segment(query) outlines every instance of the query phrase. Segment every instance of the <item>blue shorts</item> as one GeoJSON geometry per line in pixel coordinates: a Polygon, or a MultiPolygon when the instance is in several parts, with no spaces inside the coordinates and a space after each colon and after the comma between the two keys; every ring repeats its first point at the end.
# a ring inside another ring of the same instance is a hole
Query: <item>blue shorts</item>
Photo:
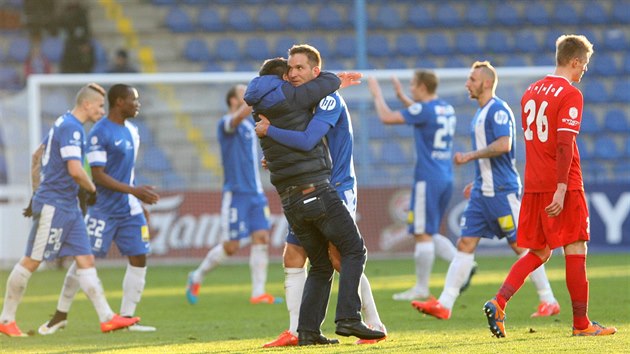
{"type": "Polygon", "coordinates": [[[266,196],[263,194],[224,192],[222,197],[221,218],[221,224],[224,236],[226,234],[230,241],[248,239],[253,232],[261,230],[269,230],[270,226],[269,219],[270,213],[266,196]]]}
{"type": "Polygon", "coordinates": [[[85,225],[82,214],[78,207],[74,210],[58,208],[51,205],[41,203],[33,200],[32,208],[33,212],[33,225],[30,232],[25,255],[37,261],[52,260],[58,257],[85,255],[91,255],[90,245],[85,225]]]}
{"type": "MultiPolygon", "coordinates": [[[[343,191],[337,191],[342,201],[350,213],[353,219],[356,220],[356,216],[357,200],[355,188],[343,191]]],[[[288,228],[288,233],[286,237],[286,242],[301,247],[301,245],[299,241],[292,230],[290,226],[288,228]]]]}
{"type": "Polygon", "coordinates": [[[506,238],[511,243],[516,241],[516,232],[520,208],[520,199],[516,191],[497,194],[493,197],[482,196],[481,192],[473,192],[469,201],[464,211],[460,224],[462,237],[479,237],[491,239],[495,237],[502,238],[506,238]]]}
{"type": "Polygon", "coordinates": [[[114,241],[121,254],[125,256],[129,256],[144,255],[150,252],[150,244],[149,231],[146,219],[143,213],[135,215],[112,217],[104,213],[100,213],[89,210],[85,220],[93,254],[98,257],[105,257],[114,241]]]}
{"type": "Polygon", "coordinates": [[[440,231],[441,222],[452,194],[452,182],[448,181],[416,181],[412,189],[408,219],[408,230],[411,235],[424,234],[432,235],[440,231]]]}

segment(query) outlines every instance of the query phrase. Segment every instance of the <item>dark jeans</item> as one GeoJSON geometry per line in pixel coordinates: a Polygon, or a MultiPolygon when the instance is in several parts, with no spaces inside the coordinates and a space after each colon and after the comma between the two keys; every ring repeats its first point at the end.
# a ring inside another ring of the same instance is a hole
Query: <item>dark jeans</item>
{"type": "Polygon", "coordinates": [[[320,333],[320,329],[325,317],[330,294],[334,270],[328,256],[328,241],[335,245],[341,256],[341,270],[339,278],[339,288],[335,322],[346,319],[361,319],[361,301],[359,295],[359,282],[364,269],[367,253],[363,240],[354,221],[334,188],[329,184],[319,185],[314,191],[304,195],[299,193],[283,198],[282,202],[285,215],[292,229],[307,253],[311,265],[305,285],[299,316],[298,332],[305,331],[320,333]]]}

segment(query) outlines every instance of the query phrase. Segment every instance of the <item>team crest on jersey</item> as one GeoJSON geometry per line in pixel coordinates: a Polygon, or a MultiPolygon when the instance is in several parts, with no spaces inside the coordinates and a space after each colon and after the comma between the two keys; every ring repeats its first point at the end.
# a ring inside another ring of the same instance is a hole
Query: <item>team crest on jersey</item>
{"type": "Polygon", "coordinates": [[[502,125],[506,124],[508,122],[509,118],[508,113],[502,110],[498,110],[500,111],[495,112],[494,116],[494,120],[497,124],[502,125]]]}
{"type": "Polygon", "coordinates": [[[569,110],[569,116],[574,119],[577,118],[578,114],[578,109],[575,107],[571,107],[569,110]]]}
{"type": "Polygon", "coordinates": [[[328,111],[333,110],[336,106],[336,100],[331,96],[327,96],[320,101],[319,106],[321,110],[328,111]]]}
{"type": "Polygon", "coordinates": [[[422,104],[418,103],[415,103],[408,107],[408,112],[413,115],[417,115],[421,113],[422,109],[422,104]]]}
{"type": "Polygon", "coordinates": [[[98,144],[98,138],[97,136],[93,136],[90,140],[91,145],[95,145],[98,144]]]}
{"type": "Polygon", "coordinates": [[[73,134],[73,139],[78,140],[81,138],[81,135],[79,131],[75,131],[73,134]]]}

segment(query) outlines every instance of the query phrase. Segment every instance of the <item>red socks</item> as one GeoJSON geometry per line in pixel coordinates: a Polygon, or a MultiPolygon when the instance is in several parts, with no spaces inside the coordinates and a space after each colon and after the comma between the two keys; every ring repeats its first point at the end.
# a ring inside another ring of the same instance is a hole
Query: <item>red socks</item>
{"type": "Polygon", "coordinates": [[[566,269],[566,283],[571,298],[573,309],[573,326],[577,329],[585,329],[590,325],[590,321],[587,315],[589,288],[586,272],[586,255],[571,254],[573,255],[565,255],[566,269]]]}
{"type": "Polygon", "coordinates": [[[525,256],[521,257],[518,261],[514,263],[508,275],[496,296],[496,299],[500,307],[504,310],[508,300],[517,292],[524,283],[525,279],[529,276],[529,274],[543,264],[543,261],[536,255],[530,252],[528,252],[525,256]]]}

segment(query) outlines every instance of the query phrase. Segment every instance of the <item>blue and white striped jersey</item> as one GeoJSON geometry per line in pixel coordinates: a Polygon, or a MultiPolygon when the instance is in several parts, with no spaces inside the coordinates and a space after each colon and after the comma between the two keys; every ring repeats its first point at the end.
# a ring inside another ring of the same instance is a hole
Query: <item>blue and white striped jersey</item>
{"type": "Polygon", "coordinates": [[[227,191],[249,193],[263,193],[262,184],[260,178],[259,167],[260,159],[258,153],[258,141],[255,132],[253,119],[249,117],[243,120],[234,130],[230,125],[232,118],[232,114],[226,114],[218,121],[218,139],[220,144],[222,160],[224,171],[224,182],[223,191],[227,191]]]}

